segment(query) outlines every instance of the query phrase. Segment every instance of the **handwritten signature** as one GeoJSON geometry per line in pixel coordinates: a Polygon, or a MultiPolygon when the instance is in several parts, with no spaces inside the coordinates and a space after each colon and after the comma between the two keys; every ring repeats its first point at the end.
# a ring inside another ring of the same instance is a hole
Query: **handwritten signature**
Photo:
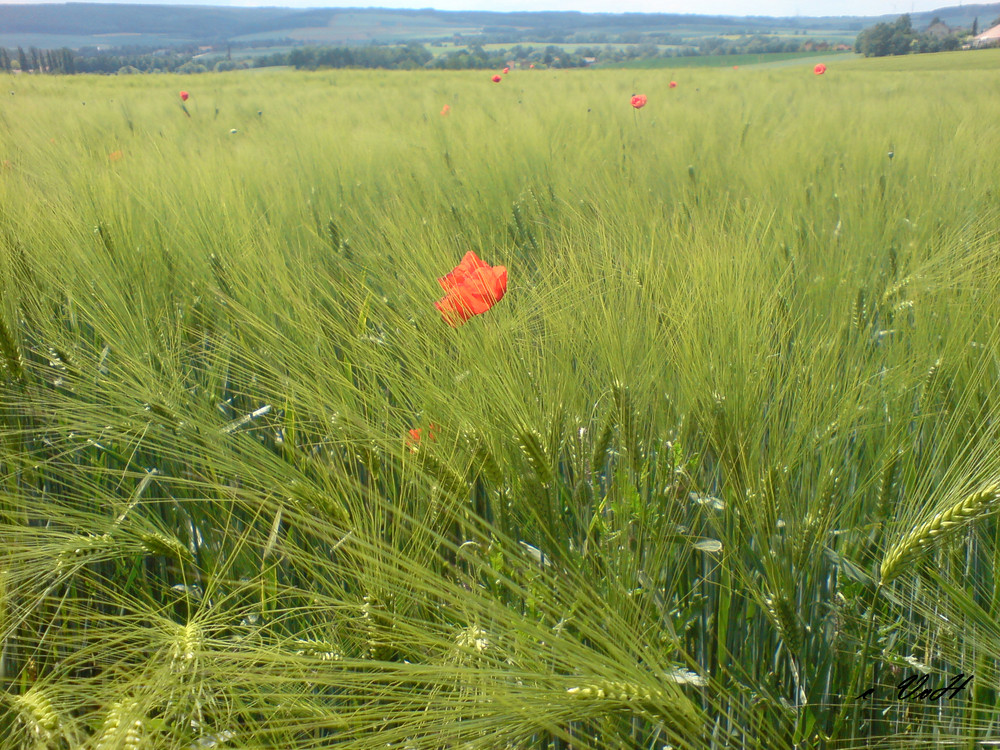
{"type": "MultiPolygon", "coordinates": [[[[957,697],[973,678],[971,674],[966,677],[964,674],[957,675],[951,683],[939,688],[929,688],[930,675],[925,674],[921,675],[912,675],[903,679],[896,687],[896,701],[935,701],[943,698],[952,699],[957,697]]],[[[875,696],[877,687],[871,687],[854,700],[862,700],[875,696]]]]}

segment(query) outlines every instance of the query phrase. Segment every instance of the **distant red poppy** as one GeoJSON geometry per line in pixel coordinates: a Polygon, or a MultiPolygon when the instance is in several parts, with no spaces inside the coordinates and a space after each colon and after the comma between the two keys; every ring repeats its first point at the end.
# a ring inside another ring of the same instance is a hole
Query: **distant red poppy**
{"type": "Polygon", "coordinates": [[[189,93],[183,90],[179,92],[179,95],[182,101],[186,102],[187,101],[189,97],[189,93]]]}
{"type": "Polygon", "coordinates": [[[503,74],[507,74],[510,72],[510,68],[508,67],[504,67],[502,71],[503,74]]]}
{"type": "Polygon", "coordinates": [[[814,68],[814,73],[817,75],[823,75],[826,71],[826,66],[822,63],[818,63],[814,68]]]}
{"type": "MultiPolygon", "coordinates": [[[[408,430],[406,441],[411,452],[416,452],[417,446],[420,442],[422,438],[423,428],[415,428],[408,430]]],[[[436,441],[436,433],[437,426],[433,423],[429,423],[427,436],[430,441],[436,441]]]]}
{"type": "Polygon", "coordinates": [[[645,106],[647,102],[647,96],[642,94],[636,94],[631,97],[631,104],[635,109],[639,109],[645,106]]]}
{"type": "Polygon", "coordinates": [[[437,280],[446,293],[445,297],[434,304],[442,314],[443,321],[456,328],[474,315],[485,313],[506,294],[507,286],[507,269],[503,266],[492,266],[481,260],[474,252],[469,251],[452,271],[437,280]]]}
{"type": "Polygon", "coordinates": [[[446,116],[449,114],[450,110],[450,105],[446,104],[445,104],[440,112],[441,116],[446,116]]]}
{"type": "Polygon", "coordinates": [[[110,161],[120,161],[123,157],[123,153],[120,149],[109,153],[109,157],[108,157],[110,161]]]}
{"type": "Polygon", "coordinates": [[[533,63],[529,65],[530,70],[535,68],[535,65],[533,63]]]}
{"type": "Polygon", "coordinates": [[[496,75],[493,75],[491,80],[496,83],[497,83],[501,82],[502,78],[499,74],[494,74],[496,75]]]}
{"type": "Polygon", "coordinates": [[[733,70],[738,70],[739,66],[738,65],[734,65],[733,68],[733,70]]]}
{"type": "Polygon", "coordinates": [[[672,89],[677,87],[677,82],[675,81],[670,81],[669,84],[669,88],[671,88],[672,89]]]}

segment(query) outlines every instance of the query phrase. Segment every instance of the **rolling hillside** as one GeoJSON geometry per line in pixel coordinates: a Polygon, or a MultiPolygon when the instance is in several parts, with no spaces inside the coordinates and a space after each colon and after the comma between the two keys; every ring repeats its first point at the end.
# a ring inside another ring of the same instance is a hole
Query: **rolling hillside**
{"type": "MultiPolygon", "coordinates": [[[[807,17],[785,18],[708,16],[665,14],[588,14],[576,12],[498,13],[477,11],[461,12],[351,8],[303,9],[70,3],[58,4],[0,5],[0,46],[24,46],[81,48],[90,46],[151,48],[181,44],[262,43],[282,41],[331,44],[391,43],[413,41],[429,42],[460,38],[467,43],[480,37],[483,42],[635,42],[654,34],[671,34],[688,40],[706,36],[741,34],[765,34],[842,41],[886,17],[807,17]]],[[[913,15],[914,26],[924,28],[937,15],[949,25],[967,27],[978,17],[981,29],[1000,13],[1000,4],[952,7],[913,15]]]]}

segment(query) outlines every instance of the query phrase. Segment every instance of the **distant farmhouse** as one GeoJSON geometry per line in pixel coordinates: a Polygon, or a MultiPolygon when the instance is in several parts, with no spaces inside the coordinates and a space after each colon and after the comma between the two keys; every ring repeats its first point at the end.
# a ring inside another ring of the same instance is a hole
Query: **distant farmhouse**
{"type": "Polygon", "coordinates": [[[973,48],[980,48],[1000,45],[1000,24],[998,24],[973,38],[972,45],[973,48]]]}
{"type": "Polygon", "coordinates": [[[936,17],[924,33],[940,40],[943,39],[951,34],[953,30],[946,24],[936,17]]]}

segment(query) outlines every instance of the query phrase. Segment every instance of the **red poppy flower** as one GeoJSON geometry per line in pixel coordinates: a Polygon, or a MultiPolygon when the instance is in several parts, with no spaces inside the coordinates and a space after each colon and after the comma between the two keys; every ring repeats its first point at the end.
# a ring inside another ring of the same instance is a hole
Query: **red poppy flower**
{"type": "Polygon", "coordinates": [[[450,105],[446,104],[445,104],[442,109],[440,114],[442,115],[440,116],[446,116],[449,114],[450,110],[450,105]]]}
{"type": "MultiPolygon", "coordinates": [[[[423,431],[421,427],[408,430],[408,432],[406,441],[411,452],[416,452],[417,446],[421,441],[423,431]]],[[[428,439],[432,441],[436,441],[436,431],[437,427],[434,423],[430,423],[428,427],[428,439]]]]}
{"type": "Polygon", "coordinates": [[[641,108],[646,105],[647,101],[646,95],[636,94],[631,97],[631,103],[634,108],[637,109],[641,108]]]}
{"type": "Polygon", "coordinates": [[[182,101],[186,102],[187,101],[189,97],[189,93],[186,91],[181,91],[180,90],[179,95],[182,101]]]}
{"type": "Polygon", "coordinates": [[[497,83],[501,82],[502,78],[499,74],[496,74],[492,76],[492,81],[496,83],[497,83]]]}
{"type": "Polygon", "coordinates": [[[534,69],[535,67],[535,65],[533,63],[529,65],[529,68],[534,69]]]}
{"type": "Polygon", "coordinates": [[[672,89],[677,87],[677,82],[675,81],[670,81],[669,84],[669,88],[671,88],[672,89]]]}
{"type": "Polygon", "coordinates": [[[120,161],[123,157],[123,153],[121,150],[117,150],[109,153],[109,161],[120,161]]]}
{"type": "Polygon", "coordinates": [[[510,68],[508,67],[504,67],[502,71],[503,74],[507,74],[510,72],[510,68]]]}
{"type": "Polygon", "coordinates": [[[738,70],[739,66],[738,65],[734,65],[733,68],[733,70],[738,70]]]}
{"type": "Polygon", "coordinates": [[[826,70],[826,66],[822,63],[818,63],[814,68],[814,72],[816,75],[820,75],[824,74],[826,70]]]}
{"type": "MultiPolygon", "coordinates": [[[[422,437],[423,432],[422,428],[416,428],[408,431],[409,436],[413,442],[419,443],[422,437]]],[[[436,434],[437,426],[433,423],[428,424],[428,439],[432,441],[436,441],[436,434]]]]}
{"type": "Polygon", "coordinates": [[[472,279],[474,273],[479,269],[489,268],[488,264],[480,259],[473,251],[469,251],[465,255],[460,263],[450,272],[442,277],[438,278],[438,282],[446,292],[450,291],[467,283],[472,279]]]}
{"type": "Polygon", "coordinates": [[[483,261],[473,252],[469,251],[455,268],[445,276],[438,279],[439,283],[446,292],[446,296],[434,304],[441,313],[444,321],[455,327],[466,321],[472,316],[484,313],[505,295],[507,288],[507,269],[503,266],[493,267],[483,261]]]}

